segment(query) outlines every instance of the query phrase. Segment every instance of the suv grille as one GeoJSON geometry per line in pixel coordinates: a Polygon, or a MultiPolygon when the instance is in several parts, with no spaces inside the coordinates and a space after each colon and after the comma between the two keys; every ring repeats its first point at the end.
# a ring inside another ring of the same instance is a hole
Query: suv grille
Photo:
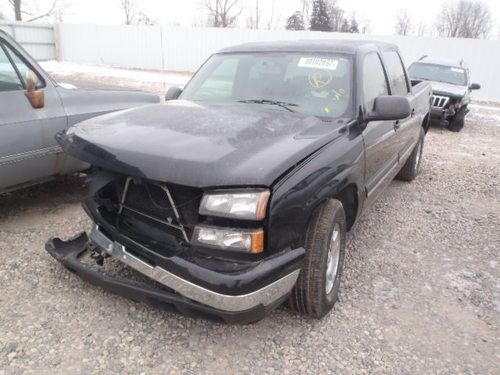
{"type": "Polygon", "coordinates": [[[441,108],[445,108],[445,107],[449,102],[450,98],[446,96],[432,95],[431,98],[431,105],[432,107],[441,108]]]}

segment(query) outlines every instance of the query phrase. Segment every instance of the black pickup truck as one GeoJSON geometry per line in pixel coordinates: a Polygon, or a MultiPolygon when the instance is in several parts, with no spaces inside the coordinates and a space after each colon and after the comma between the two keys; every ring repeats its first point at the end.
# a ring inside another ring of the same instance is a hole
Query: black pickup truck
{"type": "Polygon", "coordinates": [[[86,280],[138,301],[173,305],[183,312],[196,312],[221,318],[227,322],[254,322],[287,299],[295,311],[319,318],[326,314],[336,302],[344,260],[346,235],[362,212],[395,176],[410,182],[418,174],[429,112],[430,84],[423,82],[412,86],[396,45],[351,41],[309,41],[255,43],[229,48],[211,56],[183,90],[174,87],[168,91],[165,104],[151,105],[106,115],[80,123],[58,136],[59,143],[70,155],[94,165],[96,171],[83,207],[94,223],[90,233],[82,233],[67,241],[52,238],[45,247],[52,256],[86,280]],[[145,275],[147,282],[112,276],[83,261],[81,256],[90,254],[100,264],[112,257],[145,275]]]}

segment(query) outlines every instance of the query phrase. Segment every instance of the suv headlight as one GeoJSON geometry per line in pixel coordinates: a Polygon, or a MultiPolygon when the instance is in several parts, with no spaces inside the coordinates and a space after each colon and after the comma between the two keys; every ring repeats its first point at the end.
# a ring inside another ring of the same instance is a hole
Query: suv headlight
{"type": "Polygon", "coordinates": [[[201,215],[240,219],[251,220],[263,220],[266,215],[267,204],[269,199],[270,194],[269,190],[255,190],[241,191],[213,192],[205,193],[202,199],[199,211],[201,215]]]}
{"type": "Polygon", "coordinates": [[[223,228],[199,225],[195,227],[193,238],[195,243],[202,246],[215,248],[223,250],[235,251],[249,253],[261,253],[264,249],[264,232],[262,228],[256,229],[249,229],[223,228]]]}

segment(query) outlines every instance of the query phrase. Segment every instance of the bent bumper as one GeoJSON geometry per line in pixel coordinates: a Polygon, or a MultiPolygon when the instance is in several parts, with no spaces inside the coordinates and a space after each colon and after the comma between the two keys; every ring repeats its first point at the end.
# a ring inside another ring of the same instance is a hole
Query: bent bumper
{"type": "Polygon", "coordinates": [[[279,305],[286,299],[298,278],[299,272],[298,268],[283,277],[263,287],[252,292],[238,295],[228,295],[215,292],[184,279],[158,266],[149,263],[132,254],[122,245],[109,239],[95,226],[90,233],[90,238],[84,233],[68,241],[63,241],[59,239],[51,239],[46,245],[46,249],[53,257],[82,278],[95,285],[100,286],[114,293],[139,301],[154,304],[171,304],[183,313],[200,312],[204,314],[218,317],[229,323],[248,323],[262,319],[267,313],[279,305]],[[108,276],[84,263],[79,259],[89,248],[90,243],[99,247],[106,254],[120,261],[169,289],[169,290],[143,283],[139,283],[108,276]]]}

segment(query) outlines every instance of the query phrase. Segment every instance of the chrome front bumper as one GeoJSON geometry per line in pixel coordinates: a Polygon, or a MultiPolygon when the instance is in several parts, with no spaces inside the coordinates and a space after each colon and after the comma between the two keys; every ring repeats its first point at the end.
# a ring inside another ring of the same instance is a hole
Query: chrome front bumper
{"type": "Polygon", "coordinates": [[[204,305],[220,310],[231,312],[240,312],[249,310],[258,306],[271,306],[278,300],[289,293],[293,287],[298,277],[300,270],[298,269],[270,284],[262,288],[247,294],[239,295],[227,295],[218,293],[197,285],[174,274],[160,267],[150,264],[127,251],[125,247],[117,242],[113,241],[100,231],[98,226],[94,226],[91,231],[89,237],[90,241],[99,247],[103,252],[127,265],[155,281],[173,290],[183,296],[204,305]]]}

